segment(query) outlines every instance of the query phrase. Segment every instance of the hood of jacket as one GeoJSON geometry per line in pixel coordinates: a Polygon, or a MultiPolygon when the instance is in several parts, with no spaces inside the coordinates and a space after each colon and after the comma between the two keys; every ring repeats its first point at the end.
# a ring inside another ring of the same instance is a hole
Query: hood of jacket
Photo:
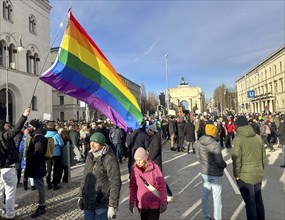
{"type": "Polygon", "coordinates": [[[251,127],[253,126],[247,125],[239,127],[238,127],[236,131],[237,133],[237,135],[239,135],[247,137],[254,137],[256,134],[253,128],[251,127]]]}
{"type": "Polygon", "coordinates": [[[207,146],[213,142],[217,142],[216,141],[212,136],[204,135],[201,137],[200,138],[198,141],[204,146],[207,146]]]}
{"type": "Polygon", "coordinates": [[[31,133],[29,134],[33,137],[35,135],[41,134],[42,135],[46,135],[47,132],[46,131],[43,127],[39,127],[39,128],[35,130],[31,133]]]}

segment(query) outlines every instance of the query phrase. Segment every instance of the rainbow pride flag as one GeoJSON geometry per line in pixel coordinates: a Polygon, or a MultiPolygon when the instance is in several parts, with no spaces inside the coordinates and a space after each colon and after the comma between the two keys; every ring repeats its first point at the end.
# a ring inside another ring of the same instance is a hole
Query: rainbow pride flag
{"type": "Polygon", "coordinates": [[[69,19],[66,31],[63,37],[55,63],[45,72],[41,75],[40,79],[57,90],[63,93],[78,99],[88,104],[110,119],[113,123],[126,130],[138,128],[143,118],[140,108],[135,97],[129,90],[113,67],[104,55],[71,13],[69,9],[68,14],[69,19]]]}

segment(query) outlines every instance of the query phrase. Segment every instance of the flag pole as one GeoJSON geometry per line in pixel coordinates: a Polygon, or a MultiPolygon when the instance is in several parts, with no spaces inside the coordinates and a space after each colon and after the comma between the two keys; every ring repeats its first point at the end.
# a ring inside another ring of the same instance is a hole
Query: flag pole
{"type": "Polygon", "coordinates": [[[59,34],[60,29],[62,28],[63,24],[68,16],[69,12],[71,9],[71,7],[70,7],[67,14],[64,17],[61,23],[60,24],[55,36],[55,37],[50,47],[46,57],[43,64],[40,72],[41,74],[39,75],[34,88],[31,99],[29,106],[30,108],[32,105],[32,103],[34,95],[40,79],[41,75],[43,71],[43,69],[46,63],[49,56],[50,56],[51,50],[59,34]]]}

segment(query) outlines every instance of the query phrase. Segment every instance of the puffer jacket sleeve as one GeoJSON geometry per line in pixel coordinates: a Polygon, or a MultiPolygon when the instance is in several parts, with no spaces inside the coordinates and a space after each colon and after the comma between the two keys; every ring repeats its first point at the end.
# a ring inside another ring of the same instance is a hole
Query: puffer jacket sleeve
{"type": "Polygon", "coordinates": [[[110,185],[110,189],[109,206],[116,208],[118,208],[120,195],[121,185],[121,177],[119,165],[117,158],[113,155],[109,157],[108,161],[106,161],[108,165],[106,166],[107,174],[110,185]]]}
{"type": "Polygon", "coordinates": [[[214,158],[217,165],[218,166],[223,169],[227,166],[226,162],[224,160],[221,152],[221,148],[219,144],[216,142],[215,141],[214,152],[213,150],[214,156],[214,158]]]}
{"type": "Polygon", "coordinates": [[[167,196],[166,183],[163,175],[162,172],[161,172],[159,167],[155,164],[154,163],[155,168],[154,171],[156,176],[155,179],[156,177],[156,182],[159,188],[160,196],[160,200],[162,205],[166,205],[167,203],[167,196]]]}
{"type": "Polygon", "coordinates": [[[83,195],[83,189],[85,185],[86,179],[86,177],[89,171],[90,171],[90,167],[92,166],[92,159],[90,155],[92,153],[88,153],[88,155],[87,155],[85,164],[83,178],[82,178],[79,190],[79,197],[82,197],[83,195]]]}
{"type": "Polygon", "coordinates": [[[232,149],[232,153],[233,169],[233,173],[234,177],[239,177],[240,175],[242,166],[241,153],[240,143],[234,139],[234,147],[232,149]]]}
{"type": "Polygon", "coordinates": [[[129,192],[130,190],[129,197],[129,203],[131,204],[135,204],[137,199],[137,185],[136,181],[135,172],[133,168],[131,175],[129,187],[129,192]]]}

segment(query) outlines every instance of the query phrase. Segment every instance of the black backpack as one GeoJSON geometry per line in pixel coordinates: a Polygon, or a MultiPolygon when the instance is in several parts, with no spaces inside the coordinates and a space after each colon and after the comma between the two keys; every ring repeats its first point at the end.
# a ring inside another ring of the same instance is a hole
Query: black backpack
{"type": "Polygon", "coordinates": [[[19,163],[19,153],[17,147],[16,147],[13,139],[6,141],[3,138],[3,132],[0,132],[0,168],[6,168],[13,164],[18,163],[19,163]]]}

